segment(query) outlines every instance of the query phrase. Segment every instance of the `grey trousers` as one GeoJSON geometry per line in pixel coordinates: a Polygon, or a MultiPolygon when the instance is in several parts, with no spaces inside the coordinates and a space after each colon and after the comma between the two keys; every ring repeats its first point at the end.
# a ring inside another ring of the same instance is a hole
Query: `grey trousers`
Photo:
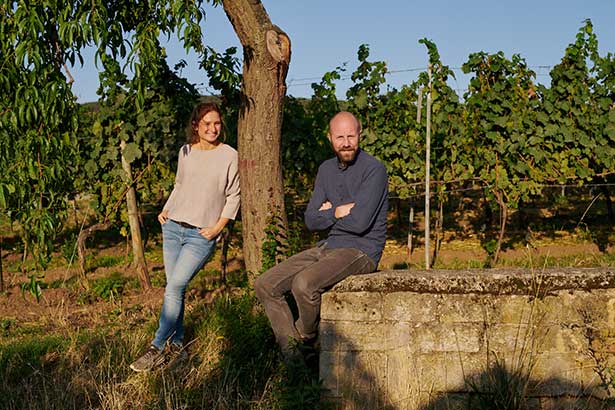
{"type": "Polygon", "coordinates": [[[254,284],[256,295],[263,305],[270,321],[275,337],[283,352],[287,352],[290,338],[297,340],[308,339],[316,336],[320,312],[321,294],[348,276],[355,274],[363,274],[373,272],[376,267],[372,259],[358,249],[350,248],[328,249],[324,244],[301,252],[291,257],[270,269],[257,278],[254,284]],[[284,296],[289,291],[293,294],[298,310],[299,318],[295,323],[293,316],[284,296]]]}

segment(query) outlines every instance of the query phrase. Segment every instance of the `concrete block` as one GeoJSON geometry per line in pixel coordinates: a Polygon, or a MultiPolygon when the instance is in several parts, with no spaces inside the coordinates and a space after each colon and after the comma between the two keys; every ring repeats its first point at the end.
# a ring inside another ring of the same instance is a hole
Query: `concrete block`
{"type": "Polygon", "coordinates": [[[411,408],[413,410],[467,410],[469,405],[469,396],[466,394],[462,394],[451,392],[447,392],[445,393],[422,393],[421,398],[422,402],[420,406],[411,408]]]}
{"type": "Polygon", "coordinates": [[[615,409],[615,403],[609,403],[605,401],[591,397],[544,397],[540,399],[540,409],[543,410],[611,410],[615,409]]]}
{"type": "Polygon", "coordinates": [[[387,393],[386,389],[387,379],[387,359],[386,354],[370,352],[340,352],[340,379],[338,384],[338,388],[343,397],[352,402],[355,406],[358,405],[362,407],[354,407],[368,409],[383,408],[386,402],[387,393]]]}
{"type": "Polygon", "coordinates": [[[443,302],[442,295],[422,294],[407,292],[395,292],[384,295],[383,300],[383,319],[398,322],[429,322],[437,320],[437,307],[443,302]]]}
{"type": "Polygon", "coordinates": [[[454,353],[440,354],[442,353],[433,353],[431,354],[421,354],[416,357],[414,374],[418,381],[419,390],[423,392],[470,392],[469,386],[472,382],[483,373],[486,368],[486,356],[482,354],[454,353]]]}
{"type": "Polygon", "coordinates": [[[534,363],[530,374],[533,381],[532,391],[532,395],[541,396],[549,396],[570,395],[574,396],[583,395],[585,389],[581,382],[581,368],[578,360],[579,356],[575,353],[543,353],[533,358],[534,363]]]}
{"type": "Polygon", "coordinates": [[[488,322],[494,323],[515,324],[527,324],[537,317],[535,316],[536,304],[540,304],[540,301],[534,300],[527,296],[521,295],[503,295],[494,299],[493,317],[488,318],[488,322]]]}
{"type": "MultiPolygon", "coordinates": [[[[416,370],[416,357],[414,353],[406,349],[398,350],[387,352],[387,392],[389,401],[395,405],[395,408],[408,408],[412,399],[417,400],[417,396],[420,390],[420,379],[417,375],[416,370]]],[[[414,405],[418,406],[418,401],[414,405]]]]}
{"type": "Polygon", "coordinates": [[[585,310],[588,295],[584,295],[579,292],[560,291],[555,295],[545,297],[542,304],[543,321],[546,325],[559,324],[565,323],[569,325],[579,326],[584,325],[583,313],[580,309],[585,310]]]}
{"type": "Polygon", "coordinates": [[[422,324],[415,328],[418,350],[423,353],[434,352],[479,352],[483,343],[483,326],[479,324],[466,324],[468,325],[454,324],[438,324],[422,324]]]}
{"type": "Polygon", "coordinates": [[[323,395],[326,397],[340,397],[341,395],[339,391],[338,384],[340,377],[340,365],[339,352],[321,351],[319,355],[319,376],[322,381],[322,385],[324,390],[323,395]]]}
{"type": "Polygon", "coordinates": [[[490,300],[491,296],[482,296],[467,294],[469,295],[440,295],[442,299],[438,305],[437,310],[438,321],[445,323],[484,323],[490,315],[493,308],[490,300]]]}
{"type": "Polygon", "coordinates": [[[399,328],[395,328],[394,324],[380,323],[376,322],[340,321],[334,322],[326,321],[320,323],[320,336],[321,350],[326,351],[378,351],[387,350],[391,345],[400,343],[405,344],[409,343],[399,328]]]}
{"type": "Polygon", "coordinates": [[[536,353],[541,351],[541,347],[549,336],[550,329],[538,326],[532,326],[524,324],[515,324],[505,323],[503,324],[495,324],[488,327],[485,332],[485,348],[491,351],[501,353],[512,353],[523,354],[535,352],[536,353]]]}
{"type": "MultiPolygon", "coordinates": [[[[544,334],[538,337],[538,347],[541,352],[558,353],[576,353],[581,355],[587,352],[588,342],[584,334],[582,329],[576,328],[565,328],[558,325],[550,325],[545,330],[540,333],[544,334]]],[[[615,350],[615,339],[613,339],[613,344],[611,345],[615,350]]]]}
{"type": "Polygon", "coordinates": [[[382,319],[382,298],[379,293],[359,292],[327,292],[323,294],[321,308],[321,319],[335,321],[378,321],[382,319]]]}
{"type": "Polygon", "coordinates": [[[579,375],[580,384],[585,395],[603,400],[615,398],[615,380],[612,369],[615,369],[615,359],[612,354],[596,354],[596,358],[592,358],[588,356],[578,359],[579,367],[579,375]],[[606,386],[604,380],[608,381],[606,386]]]}

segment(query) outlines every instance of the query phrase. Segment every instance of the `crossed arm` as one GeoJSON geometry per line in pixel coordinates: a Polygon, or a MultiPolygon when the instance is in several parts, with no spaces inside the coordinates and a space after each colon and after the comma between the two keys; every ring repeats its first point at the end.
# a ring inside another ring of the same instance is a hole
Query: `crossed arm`
{"type": "MultiPolygon", "coordinates": [[[[346,204],[340,205],[335,209],[334,214],[337,219],[341,218],[348,215],[350,211],[354,206],[354,202],[346,204]]],[[[325,201],[321,206],[318,211],[324,211],[332,208],[332,206],[331,202],[327,201],[325,201]]]]}
{"type": "Polygon", "coordinates": [[[360,190],[356,194],[353,202],[339,205],[334,208],[324,189],[324,184],[319,173],[317,177],[314,190],[305,214],[305,221],[309,230],[324,230],[334,226],[339,230],[360,235],[364,233],[372,224],[376,218],[379,210],[386,198],[388,182],[385,167],[374,167],[367,172],[361,184],[360,190]]]}

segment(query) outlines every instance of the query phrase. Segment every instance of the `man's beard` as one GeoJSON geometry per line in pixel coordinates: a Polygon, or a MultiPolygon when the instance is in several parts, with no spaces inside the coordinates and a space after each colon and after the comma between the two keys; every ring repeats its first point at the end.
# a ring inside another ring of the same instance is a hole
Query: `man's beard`
{"type": "Polygon", "coordinates": [[[339,161],[346,164],[351,163],[353,162],[355,158],[357,153],[357,149],[352,149],[354,150],[341,150],[336,152],[339,161]]]}

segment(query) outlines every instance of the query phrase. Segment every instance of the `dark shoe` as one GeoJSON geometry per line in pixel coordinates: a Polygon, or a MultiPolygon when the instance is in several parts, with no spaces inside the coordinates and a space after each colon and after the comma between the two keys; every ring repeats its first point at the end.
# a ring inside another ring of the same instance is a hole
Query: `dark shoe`
{"type": "Polygon", "coordinates": [[[162,351],[154,346],[150,346],[149,348],[143,355],[130,365],[131,369],[136,372],[144,372],[149,371],[161,365],[165,362],[165,357],[162,351]]]}

